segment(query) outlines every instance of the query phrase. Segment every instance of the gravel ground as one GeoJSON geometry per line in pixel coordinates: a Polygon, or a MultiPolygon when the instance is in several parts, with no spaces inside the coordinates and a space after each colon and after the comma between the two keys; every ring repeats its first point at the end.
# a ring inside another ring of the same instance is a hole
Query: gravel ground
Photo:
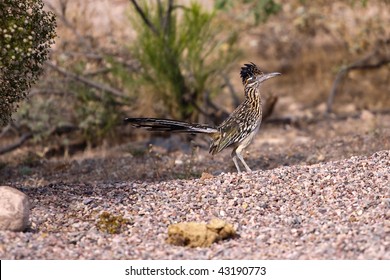
{"type": "Polygon", "coordinates": [[[116,183],[94,183],[88,184],[56,183],[38,187],[23,185],[18,188],[28,194],[33,205],[30,230],[22,233],[0,232],[0,259],[7,259],[390,259],[390,151],[381,151],[368,156],[356,156],[344,160],[308,165],[285,166],[269,170],[250,173],[223,173],[208,179],[175,180],[158,182],[131,181],[116,183]],[[221,218],[233,224],[240,236],[236,238],[215,243],[211,247],[193,249],[165,244],[168,224],[189,221],[206,222],[213,218],[221,218]],[[97,227],[99,216],[103,211],[129,219],[129,223],[117,234],[104,233],[97,227]]]}

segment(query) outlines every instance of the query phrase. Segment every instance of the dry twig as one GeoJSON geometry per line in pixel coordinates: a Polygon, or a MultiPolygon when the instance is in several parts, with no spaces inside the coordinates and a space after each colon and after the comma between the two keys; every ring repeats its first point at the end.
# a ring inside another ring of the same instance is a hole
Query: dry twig
{"type": "Polygon", "coordinates": [[[135,0],[130,0],[135,8],[137,12],[141,17],[144,22],[150,29],[155,35],[159,35],[159,33],[157,29],[152,23],[141,8],[135,0]]]}
{"type": "Polygon", "coordinates": [[[390,64],[390,56],[386,52],[387,45],[390,45],[390,40],[386,40],[388,41],[378,43],[378,47],[370,54],[364,58],[353,63],[347,66],[341,68],[341,69],[336,76],[330,94],[328,95],[327,106],[326,111],[328,114],[332,112],[332,107],[337,90],[338,87],[343,78],[352,70],[363,70],[376,69],[388,64],[390,64]]]}
{"type": "Polygon", "coordinates": [[[2,148],[0,148],[0,155],[2,155],[12,151],[18,148],[24,144],[25,142],[31,138],[32,138],[33,134],[31,133],[26,133],[22,135],[17,142],[14,143],[9,145],[2,148]]]}
{"type": "Polygon", "coordinates": [[[46,62],[46,65],[55,70],[61,74],[75,80],[83,83],[93,88],[104,91],[110,93],[115,96],[121,98],[125,98],[125,97],[124,93],[118,90],[108,86],[91,80],[86,78],[85,77],[68,71],[56,65],[51,62],[46,62]]]}

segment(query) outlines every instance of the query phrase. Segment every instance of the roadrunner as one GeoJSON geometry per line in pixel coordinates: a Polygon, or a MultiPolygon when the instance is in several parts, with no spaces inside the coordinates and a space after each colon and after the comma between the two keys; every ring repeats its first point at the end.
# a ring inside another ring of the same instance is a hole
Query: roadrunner
{"type": "Polygon", "coordinates": [[[265,74],[253,63],[245,64],[241,69],[240,75],[244,86],[245,99],[218,127],[213,127],[208,125],[191,123],[167,119],[147,118],[126,118],[124,121],[129,123],[135,127],[140,127],[155,131],[163,131],[193,133],[202,133],[210,135],[212,139],[209,152],[213,155],[228,147],[233,147],[231,155],[237,171],[242,172],[237,160],[238,158],[249,173],[251,170],[244,160],[242,154],[243,150],[249,145],[259,129],[262,119],[262,100],[259,88],[261,83],[280,74],[275,72],[265,74]]]}

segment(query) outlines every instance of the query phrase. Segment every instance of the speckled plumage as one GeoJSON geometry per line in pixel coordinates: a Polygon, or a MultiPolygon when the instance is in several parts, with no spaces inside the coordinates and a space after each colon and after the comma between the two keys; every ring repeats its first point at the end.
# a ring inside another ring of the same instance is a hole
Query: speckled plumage
{"type": "Polygon", "coordinates": [[[251,133],[258,128],[261,123],[262,117],[262,103],[260,93],[257,88],[249,87],[245,88],[246,98],[243,103],[240,104],[218,127],[219,134],[217,134],[212,143],[210,149],[210,153],[215,154],[235,143],[238,143],[247,137],[251,133]]]}
{"type": "Polygon", "coordinates": [[[249,173],[251,170],[242,157],[242,152],[251,142],[258,130],[260,126],[262,118],[262,101],[259,87],[262,82],[280,74],[276,73],[265,74],[253,63],[246,64],[241,69],[240,75],[244,86],[245,99],[217,128],[201,124],[193,124],[179,121],[163,119],[145,118],[128,118],[124,120],[136,127],[143,127],[151,130],[160,131],[186,132],[189,133],[203,133],[210,134],[212,141],[210,147],[210,153],[215,154],[228,147],[233,147],[232,158],[238,172],[241,172],[237,159],[239,159],[249,173]]]}

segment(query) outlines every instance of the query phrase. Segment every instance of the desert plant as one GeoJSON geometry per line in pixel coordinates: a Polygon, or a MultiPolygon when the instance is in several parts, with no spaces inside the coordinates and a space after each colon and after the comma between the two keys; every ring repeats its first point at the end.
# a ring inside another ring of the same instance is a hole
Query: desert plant
{"type": "Polygon", "coordinates": [[[207,12],[198,3],[193,3],[188,6],[178,6],[172,1],[155,1],[155,5],[144,0],[141,6],[135,1],[131,1],[138,15],[130,19],[137,33],[137,38],[131,48],[132,53],[139,62],[142,70],[133,78],[143,82],[134,84],[137,92],[150,92],[158,95],[158,99],[163,101],[166,112],[162,112],[171,117],[182,119],[196,119],[199,112],[198,108],[202,107],[205,94],[212,95],[220,90],[223,80],[223,74],[227,72],[238,55],[236,47],[237,35],[233,30],[226,36],[222,35],[223,26],[216,21],[216,15],[215,11],[207,12]]]}
{"type": "Polygon", "coordinates": [[[6,124],[10,121],[12,113],[16,110],[19,102],[26,97],[28,91],[33,83],[36,82],[43,69],[43,63],[48,57],[50,46],[54,41],[56,24],[54,13],[43,11],[43,4],[41,0],[28,0],[24,1],[4,0],[0,2],[0,127],[6,124]]]}

